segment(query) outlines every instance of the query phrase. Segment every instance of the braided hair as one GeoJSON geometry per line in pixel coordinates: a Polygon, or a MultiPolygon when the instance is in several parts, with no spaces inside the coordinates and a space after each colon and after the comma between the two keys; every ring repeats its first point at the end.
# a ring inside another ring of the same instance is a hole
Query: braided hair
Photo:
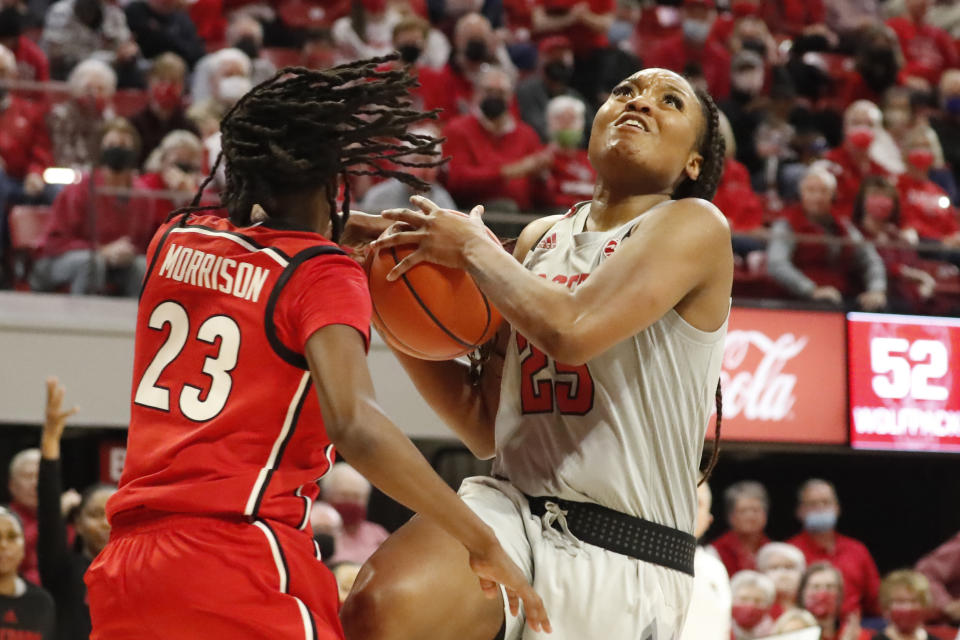
{"type": "Polygon", "coordinates": [[[325,186],[333,225],[333,241],[337,241],[350,213],[349,175],[366,175],[397,179],[416,190],[428,190],[429,184],[403,171],[404,167],[439,166],[439,145],[443,140],[428,135],[408,132],[407,126],[428,118],[436,119],[437,111],[423,112],[411,107],[408,93],[417,80],[404,70],[381,67],[399,56],[395,55],[362,60],[321,71],[288,66],[244,95],[221,120],[222,150],[189,207],[174,212],[209,210],[220,206],[198,207],[203,190],[212,180],[221,162],[225,162],[226,183],[220,199],[234,225],[249,226],[252,206],[259,203],[270,216],[281,216],[278,197],[325,186]],[[341,215],[336,216],[334,179],[341,176],[345,191],[341,215]],[[432,156],[438,160],[416,160],[410,156],[432,156]]]}
{"type": "MultiPolygon", "coordinates": [[[[697,149],[703,159],[697,180],[685,177],[671,195],[672,200],[693,197],[711,200],[715,194],[722,176],[725,162],[725,139],[720,129],[719,110],[711,96],[698,88],[695,92],[700,104],[705,123],[696,143],[697,149]]],[[[722,417],[722,396],[719,380],[715,393],[715,401],[717,416],[713,450],[707,467],[698,483],[698,487],[709,479],[717,463],[719,455],[722,417]]]]}
{"type": "Polygon", "coordinates": [[[723,173],[725,158],[725,141],[720,128],[718,107],[708,93],[698,89],[695,92],[700,104],[705,123],[696,143],[697,150],[703,158],[698,178],[695,180],[685,177],[671,195],[672,200],[693,197],[711,200],[715,194],[723,173]]]}

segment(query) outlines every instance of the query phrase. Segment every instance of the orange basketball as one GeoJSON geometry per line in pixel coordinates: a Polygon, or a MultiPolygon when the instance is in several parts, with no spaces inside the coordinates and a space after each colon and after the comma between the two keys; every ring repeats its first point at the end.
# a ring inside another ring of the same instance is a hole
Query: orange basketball
{"type": "Polygon", "coordinates": [[[386,277],[396,264],[413,251],[413,247],[385,248],[372,255],[366,262],[373,308],[373,323],[389,345],[410,356],[425,360],[448,360],[467,354],[493,337],[501,324],[502,318],[467,272],[424,262],[415,266],[396,281],[390,282],[386,277]]]}

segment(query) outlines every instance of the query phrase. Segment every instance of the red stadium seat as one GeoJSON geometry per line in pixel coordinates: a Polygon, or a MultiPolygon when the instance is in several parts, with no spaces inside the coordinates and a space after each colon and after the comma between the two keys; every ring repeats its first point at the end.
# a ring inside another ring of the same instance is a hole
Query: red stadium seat
{"type": "Polygon", "coordinates": [[[13,262],[14,288],[22,290],[29,290],[27,283],[33,255],[38,248],[43,237],[52,208],[48,206],[27,206],[21,205],[12,207],[9,214],[9,231],[13,262]]]}

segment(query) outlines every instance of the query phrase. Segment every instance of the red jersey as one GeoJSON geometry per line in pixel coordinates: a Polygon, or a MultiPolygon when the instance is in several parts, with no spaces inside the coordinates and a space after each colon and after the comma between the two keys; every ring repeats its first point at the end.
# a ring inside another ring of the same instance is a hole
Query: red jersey
{"type": "Polygon", "coordinates": [[[941,240],[956,234],[960,229],[960,220],[946,193],[937,185],[929,180],[918,180],[907,174],[903,174],[898,178],[897,187],[902,205],[901,227],[915,229],[921,238],[933,240],[941,240]]]}
{"type": "Polygon", "coordinates": [[[334,451],[325,430],[316,392],[303,353],[308,337],[326,325],[341,324],[354,327],[368,343],[371,306],[364,271],[338,247],[317,233],[257,226],[240,228],[216,216],[179,216],[161,227],[150,244],[137,321],[131,415],[126,462],[118,490],[106,506],[109,518],[129,522],[157,513],[213,515],[271,520],[302,529],[308,525],[311,502],[318,492],[316,481],[331,467],[334,451]]]}
{"type": "Polygon", "coordinates": [[[889,19],[886,24],[896,33],[907,64],[903,71],[907,75],[914,75],[924,78],[932,85],[936,86],[943,71],[958,65],[958,58],[954,43],[947,32],[933,25],[924,23],[917,24],[908,17],[902,16],[889,19]]]}
{"type": "Polygon", "coordinates": [[[732,158],[726,158],[722,177],[712,201],[727,218],[734,232],[745,232],[759,229],[763,226],[765,214],[764,204],[760,196],[753,191],[749,173],[745,166],[732,158]]]}

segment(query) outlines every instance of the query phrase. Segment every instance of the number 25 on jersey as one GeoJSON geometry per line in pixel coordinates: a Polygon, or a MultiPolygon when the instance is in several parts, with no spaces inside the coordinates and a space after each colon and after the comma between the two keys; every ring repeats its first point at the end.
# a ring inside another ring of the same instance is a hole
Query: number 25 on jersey
{"type": "Polygon", "coordinates": [[[585,415],[592,409],[594,398],[594,383],[587,365],[573,366],[554,361],[532,344],[518,332],[516,338],[521,371],[520,392],[522,413],[526,414],[545,413],[552,413],[555,407],[562,415],[585,415]],[[552,366],[553,372],[550,378],[535,380],[536,376],[545,369],[552,366]]]}

